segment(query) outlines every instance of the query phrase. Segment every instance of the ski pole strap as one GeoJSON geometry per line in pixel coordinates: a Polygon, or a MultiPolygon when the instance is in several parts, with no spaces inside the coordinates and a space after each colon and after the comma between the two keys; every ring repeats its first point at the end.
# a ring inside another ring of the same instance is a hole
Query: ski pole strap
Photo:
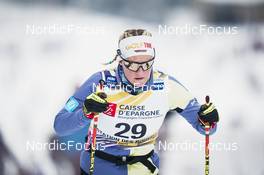
{"type": "MultiPolygon", "coordinates": [[[[149,160],[147,159],[149,158],[154,154],[154,150],[153,150],[147,154],[142,156],[117,156],[103,152],[103,151],[96,150],[95,152],[95,156],[101,159],[114,163],[119,166],[121,165],[125,165],[129,164],[130,165],[139,162],[141,163],[148,168],[151,172],[152,173],[154,173],[156,169],[156,166],[149,160]]],[[[90,152],[91,152],[90,148],[89,151],[90,152]]]]}

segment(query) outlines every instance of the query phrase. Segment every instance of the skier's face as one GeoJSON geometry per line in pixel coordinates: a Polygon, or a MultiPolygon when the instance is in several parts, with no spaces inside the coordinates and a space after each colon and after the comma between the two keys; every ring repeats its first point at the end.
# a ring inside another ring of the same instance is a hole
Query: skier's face
{"type": "MultiPolygon", "coordinates": [[[[144,71],[141,66],[137,71],[133,71],[127,68],[125,64],[126,64],[125,61],[121,61],[121,64],[123,68],[124,72],[125,75],[129,82],[133,84],[134,86],[141,87],[149,80],[151,72],[151,68],[147,70],[144,71]]],[[[128,58],[128,61],[132,62],[143,63],[147,62],[153,59],[152,58],[151,56],[144,55],[141,55],[137,56],[132,56],[128,58]]]]}

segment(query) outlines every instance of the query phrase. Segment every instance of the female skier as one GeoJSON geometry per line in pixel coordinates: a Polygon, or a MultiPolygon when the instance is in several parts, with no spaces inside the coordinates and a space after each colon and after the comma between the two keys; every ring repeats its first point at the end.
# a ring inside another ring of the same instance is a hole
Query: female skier
{"type": "MultiPolygon", "coordinates": [[[[210,135],[216,131],[216,124],[218,121],[218,113],[212,103],[200,105],[187,89],[173,77],[153,69],[153,64],[155,59],[155,50],[151,33],[142,29],[131,29],[124,32],[119,39],[116,57],[109,64],[118,60],[118,65],[115,69],[104,70],[93,74],[67,101],[64,108],[57,114],[54,124],[54,128],[58,135],[64,135],[71,134],[85,127],[90,126],[90,133],[94,125],[93,120],[94,116],[98,116],[98,123],[96,133],[96,148],[94,161],[93,174],[98,175],[151,175],[158,174],[159,170],[159,158],[157,154],[154,150],[154,146],[158,132],[168,111],[175,110],[190,123],[192,127],[202,134],[205,134],[205,123],[210,124],[210,135]]],[[[80,160],[81,174],[88,175],[91,164],[91,145],[88,149],[83,151],[80,160]]],[[[88,142],[91,143],[91,135],[89,133],[88,142]]]]}

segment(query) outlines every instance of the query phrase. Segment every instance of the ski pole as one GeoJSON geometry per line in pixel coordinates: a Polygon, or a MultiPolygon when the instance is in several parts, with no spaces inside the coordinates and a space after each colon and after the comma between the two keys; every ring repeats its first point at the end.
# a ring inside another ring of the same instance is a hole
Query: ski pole
{"type": "MultiPolygon", "coordinates": [[[[209,175],[209,139],[210,127],[211,127],[209,123],[205,123],[205,175],[209,175]]],[[[206,101],[206,105],[210,105],[209,104],[210,99],[209,96],[206,96],[205,101],[206,101]]]]}
{"type": "MultiPolygon", "coordinates": [[[[97,127],[98,122],[98,118],[99,114],[97,113],[93,113],[93,120],[92,137],[91,151],[90,156],[90,164],[89,175],[93,175],[94,171],[95,158],[96,144],[97,127]]],[[[106,98],[106,94],[103,92],[103,88],[104,82],[105,81],[101,80],[99,82],[100,93],[99,91],[97,95],[104,99],[106,98]]]]}

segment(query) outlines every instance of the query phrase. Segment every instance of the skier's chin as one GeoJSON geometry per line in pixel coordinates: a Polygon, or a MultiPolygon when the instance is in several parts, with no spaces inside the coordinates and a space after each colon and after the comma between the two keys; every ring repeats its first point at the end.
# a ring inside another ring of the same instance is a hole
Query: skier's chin
{"type": "Polygon", "coordinates": [[[144,86],[146,82],[145,79],[138,80],[138,79],[134,81],[134,86],[136,87],[140,87],[144,86]]]}

